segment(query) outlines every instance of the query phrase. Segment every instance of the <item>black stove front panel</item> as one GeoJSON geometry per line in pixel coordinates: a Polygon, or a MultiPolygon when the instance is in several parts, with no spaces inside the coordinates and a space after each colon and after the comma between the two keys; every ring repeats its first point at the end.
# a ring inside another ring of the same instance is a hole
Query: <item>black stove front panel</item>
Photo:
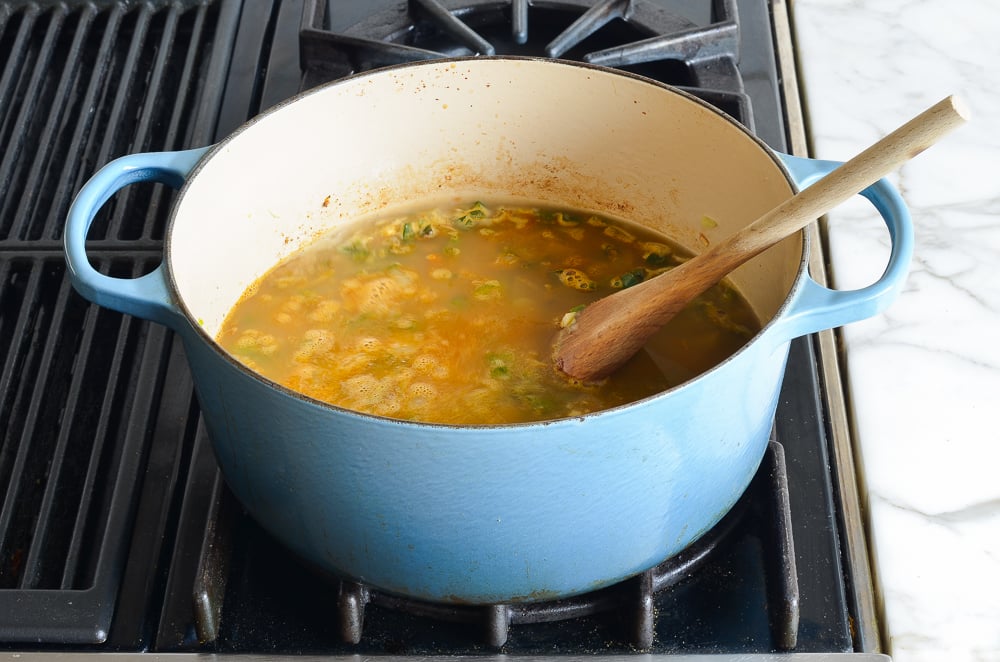
{"type": "MultiPolygon", "coordinates": [[[[62,220],[75,191],[102,164],[121,154],[201,146],[226,135],[248,118],[312,85],[393,62],[478,52],[484,44],[461,31],[428,0],[331,2],[330,8],[301,0],[116,3],[3,3],[0,9],[0,206],[0,467],[0,647],[10,649],[406,653],[506,652],[511,653],[852,651],[849,580],[844,576],[812,340],[794,342],[768,462],[738,510],[704,556],[694,548],[673,573],[639,577],[623,589],[630,598],[599,596],[600,610],[570,602],[544,609],[582,617],[559,623],[523,607],[504,605],[456,613],[423,604],[415,615],[400,611],[392,597],[314,574],[261,531],[226,492],[200,419],[182,346],[161,327],[87,304],[67,283],[60,245],[62,220]],[[774,526],[790,518],[791,540],[774,526]]],[[[604,3],[587,13],[590,2],[466,2],[446,3],[499,53],[541,55],[553,47],[564,57],[614,64],[686,88],[738,118],[776,149],[786,147],[768,4],[765,0],[652,0],[604,3]],[[671,38],[653,39],[665,24],[671,38]]],[[[140,275],[158,263],[171,192],[158,184],[128,188],[107,204],[90,235],[93,260],[106,273],[140,275]]]]}

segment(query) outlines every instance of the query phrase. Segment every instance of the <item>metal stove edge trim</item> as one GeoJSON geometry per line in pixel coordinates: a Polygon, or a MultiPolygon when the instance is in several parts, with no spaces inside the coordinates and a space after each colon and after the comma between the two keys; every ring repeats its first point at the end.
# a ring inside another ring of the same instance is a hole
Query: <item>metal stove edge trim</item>
{"type": "MultiPolygon", "coordinates": [[[[871,550],[869,545],[865,487],[859,480],[859,469],[852,429],[846,390],[843,378],[845,367],[841,354],[838,329],[829,329],[815,333],[823,397],[829,416],[829,438],[832,451],[831,459],[838,488],[837,496],[846,540],[842,547],[843,561],[853,580],[854,599],[858,611],[854,635],[856,648],[863,653],[884,651],[883,642],[888,640],[881,618],[877,575],[871,561],[871,550]]],[[[794,0],[772,0],[772,15],[781,89],[785,103],[790,154],[809,157],[809,150],[805,99],[799,85],[801,74],[796,55],[794,33],[794,0]]],[[[808,228],[811,235],[810,274],[821,285],[828,285],[829,280],[825,250],[825,217],[808,228]]]]}
{"type": "MultiPolygon", "coordinates": [[[[509,655],[459,656],[435,655],[428,656],[318,655],[294,655],[186,653],[90,653],[80,652],[64,653],[30,652],[28,653],[0,653],[0,662],[90,662],[106,660],[110,662],[195,662],[213,660],[238,660],[242,662],[281,662],[285,661],[306,662],[412,662],[416,659],[420,662],[511,662],[518,660],[537,662],[593,662],[594,657],[586,655],[556,656],[525,656],[509,655]]],[[[685,655],[651,654],[600,656],[606,662],[610,660],[652,662],[890,662],[890,658],[882,654],[872,653],[786,653],[782,654],[759,654],[685,655]]]]}

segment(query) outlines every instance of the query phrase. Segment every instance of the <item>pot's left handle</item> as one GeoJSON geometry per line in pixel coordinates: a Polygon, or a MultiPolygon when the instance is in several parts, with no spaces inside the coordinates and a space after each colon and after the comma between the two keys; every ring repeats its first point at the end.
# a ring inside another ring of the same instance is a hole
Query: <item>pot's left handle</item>
{"type": "MultiPolygon", "coordinates": [[[[869,286],[855,290],[843,291],[824,287],[810,277],[805,279],[802,290],[772,330],[772,336],[780,342],[871,317],[883,311],[896,298],[903,288],[912,257],[914,239],[912,223],[908,208],[896,188],[884,178],[859,193],[871,202],[883,219],[889,231],[891,246],[888,261],[882,276],[869,286]]],[[[810,159],[778,154],[800,189],[807,187],[841,165],[839,162],[810,159]]]]}
{"type": "Polygon", "coordinates": [[[92,302],[118,311],[154,321],[175,328],[183,318],[170,292],[162,262],[153,272],[137,278],[117,278],[104,275],[93,268],[86,254],[86,238],[95,216],[108,199],[125,186],[138,182],[156,181],[178,189],[183,185],[188,175],[209,148],[205,147],[185,151],[142,153],[119,158],[104,166],[88,180],[76,197],[69,211],[64,236],[64,249],[71,282],[77,291],[92,302]]]}

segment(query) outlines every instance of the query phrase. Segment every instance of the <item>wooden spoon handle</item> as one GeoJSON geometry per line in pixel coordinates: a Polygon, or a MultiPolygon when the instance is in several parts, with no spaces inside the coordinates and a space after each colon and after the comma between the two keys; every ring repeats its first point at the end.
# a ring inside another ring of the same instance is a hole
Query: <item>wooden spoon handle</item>
{"type": "Polygon", "coordinates": [[[730,237],[668,272],[588,305],[577,317],[575,322],[557,335],[553,357],[556,367],[571,377],[586,381],[603,378],[625,363],[664,324],[691,301],[743,263],[799,230],[851,196],[859,192],[932,145],[947,133],[966,121],[968,113],[957,97],[949,96],[915,117],[818,181],[782,203],[730,237]]]}
{"type": "Polygon", "coordinates": [[[752,223],[703,254],[707,257],[720,258],[724,255],[727,267],[720,263],[719,270],[724,274],[802,228],[828,211],[874,183],[935,143],[942,137],[967,120],[968,112],[962,100],[950,95],[924,111],[831,172],[818,181],[763,215],[752,223]]]}

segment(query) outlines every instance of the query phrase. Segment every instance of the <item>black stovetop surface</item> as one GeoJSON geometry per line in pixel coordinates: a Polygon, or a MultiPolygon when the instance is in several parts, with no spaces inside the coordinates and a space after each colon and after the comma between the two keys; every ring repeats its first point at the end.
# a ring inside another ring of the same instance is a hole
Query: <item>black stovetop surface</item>
{"type": "MultiPolygon", "coordinates": [[[[0,649],[330,653],[495,653],[473,625],[402,614],[375,600],[366,610],[364,636],[359,644],[344,643],[336,613],[344,587],[317,577],[259,529],[229,496],[215,466],[180,342],[164,328],[90,305],[70,288],[61,253],[61,224],[76,189],[104,163],[122,154],[202,146],[225,136],[247,119],[306,87],[350,72],[372,55],[356,43],[332,65],[299,69],[300,31],[321,29],[358,37],[391,23],[407,8],[407,2],[333,2],[325,18],[300,0],[110,2],[0,4],[0,170],[0,367],[0,649]]],[[[814,341],[806,338],[793,342],[774,431],[787,476],[798,595],[792,642],[796,651],[852,651],[851,579],[845,575],[814,341]]],[[[653,652],[767,652],[787,649],[785,606],[774,602],[771,512],[767,490],[751,489],[745,512],[704,562],[655,595],[653,652]]],[[[649,0],[635,3],[648,12],[664,7],[699,27],[738,12],[739,38],[735,54],[706,54],[698,63],[629,65],[629,70],[667,77],[738,117],[778,151],[787,147],[768,3],[764,0],[649,0]],[[739,65],[735,83],[726,72],[739,65]]],[[[158,184],[128,188],[105,206],[89,236],[92,260],[106,273],[137,276],[158,264],[172,193],[158,184]]],[[[628,618],[613,610],[574,621],[513,626],[501,651],[512,654],[634,652],[628,618]]],[[[528,10],[535,30],[546,30],[540,17],[559,17],[580,3],[538,1],[528,10]]],[[[606,35],[566,54],[575,58],[601,40],[635,39],[633,25],[616,18],[606,35]]],[[[500,52],[540,55],[540,47],[495,36],[500,52]]],[[[506,2],[469,2],[495,13],[510,12],[506,2]]],[[[437,46],[443,39],[433,26],[416,35],[437,46]]]]}

